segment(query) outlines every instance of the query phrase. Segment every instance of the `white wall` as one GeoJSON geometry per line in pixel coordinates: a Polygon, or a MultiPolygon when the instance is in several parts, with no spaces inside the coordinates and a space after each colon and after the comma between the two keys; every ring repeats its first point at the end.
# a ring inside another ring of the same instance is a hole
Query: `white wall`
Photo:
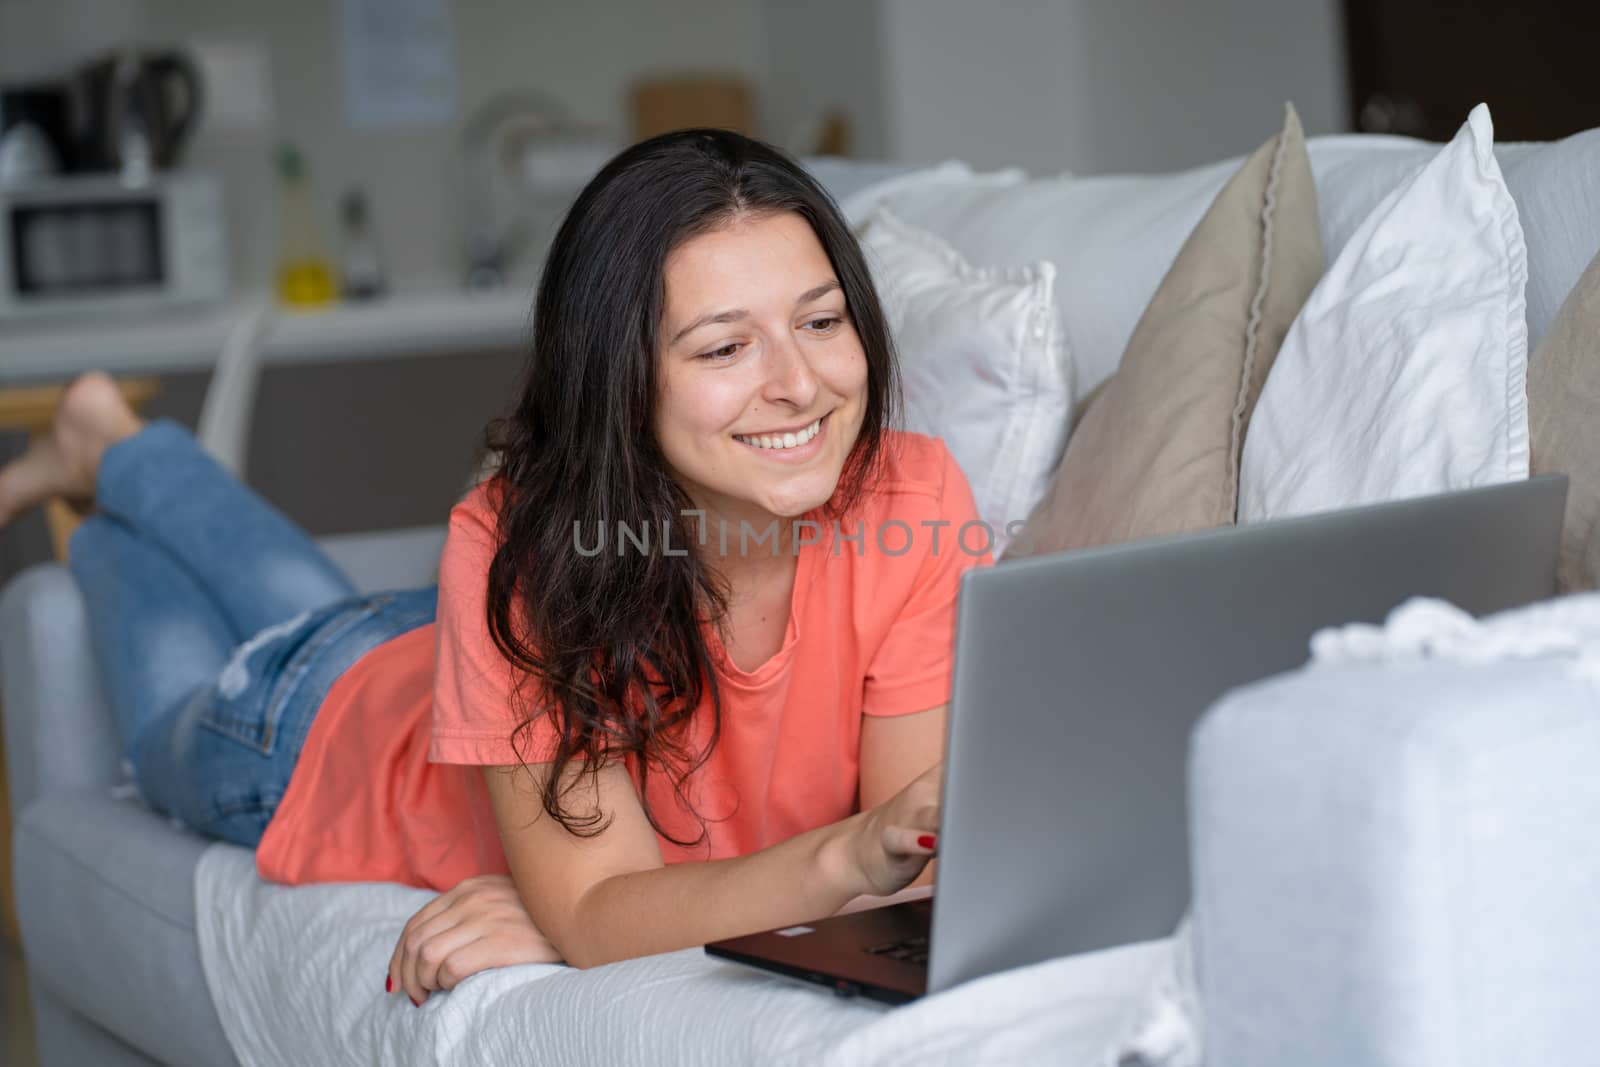
{"type": "Polygon", "coordinates": [[[141,34],[146,21],[143,0],[0,0],[0,83],[42,80],[58,76],[64,68],[91,53],[141,34]]]}
{"type": "Polygon", "coordinates": [[[1293,100],[1310,135],[1346,129],[1343,49],[1337,0],[1004,0],[879,0],[890,152],[897,159],[929,162],[956,156],[986,167],[1021,165],[1037,175],[1065,170],[1083,173],[1159,171],[1194,165],[1246,152],[1279,128],[1283,100],[1293,100]]]}
{"type": "Polygon", "coordinates": [[[794,151],[811,145],[817,121],[831,110],[841,111],[850,121],[851,155],[869,159],[890,159],[891,140],[887,122],[880,5],[874,0],[764,0],[765,66],[760,70],[763,136],[794,151]]]}

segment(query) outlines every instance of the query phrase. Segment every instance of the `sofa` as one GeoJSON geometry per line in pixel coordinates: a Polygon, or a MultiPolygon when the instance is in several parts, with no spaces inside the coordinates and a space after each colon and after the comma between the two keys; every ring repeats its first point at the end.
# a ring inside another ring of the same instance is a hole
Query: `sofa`
{"type": "MultiPolygon", "coordinates": [[[[0,683],[15,834],[17,897],[42,1062],[47,1066],[90,1063],[215,1065],[237,1062],[209,995],[195,934],[194,872],[207,843],[151,813],[136,799],[119,765],[117,737],[88,650],[81,599],[67,570],[46,564],[14,577],[0,597],[0,683]]],[[[1104,217],[1097,240],[1118,252],[1095,276],[1087,314],[1118,351],[1185,236],[1238,161],[1231,160],[1177,174],[1080,178],[1110,205],[1131,204],[1124,216],[1104,217]]],[[[1585,187],[1600,170],[1600,130],[1564,142],[1496,148],[1521,213],[1529,251],[1527,325],[1535,343],[1600,243],[1600,202],[1561,191],[1585,187]]],[[[1211,790],[1195,808],[1191,839],[1224,873],[1211,883],[1214,901],[1270,912],[1271,893],[1230,892],[1225,873],[1250,864],[1236,781],[1256,781],[1267,789],[1284,772],[1275,716],[1252,714],[1249,694],[1224,700],[1232,710],[1201,738],[1194,787],[1211,790]],[[1262,766],[1243,766],[1237,778],[1220,770],[1250,759],[1261,752],[1262,766]]],[[[1399,138],[1352,136],[1311,140],[1325,253],[1331,260],[1363,216],[1430,149],[1399,138]]],[[[362,589],[426,583],[437,559],[443,531],[431,528],[326,539],[322,544],[362,589]]],[[[1378,1003],[1356,1002],[1366,1024],[1330,1059],[1294,1054],[1293,1035],[1255,1032],[1261,1044],[1302,1063],[1384,1064],[1385,1034],[1390,1027],[1419,1033],[1416,1018],[1378,1003]]],[[[916,176],[908,165],[816,160],[811,168],[843,204],[916,176]]],[[[1494,718],[1491,708],[1478,731],[1457,731],[1445,739],[1457,755],[1477,744],[1500,745],[1518,725],[1494,718]]],[[[1478,964],[1440,951],[1413,980],[1449,987],[1478,964]]],[[[1241,929],[1230,951],[1254,964],[1296,948],[1241,929]]],[[[1361,926],[1363,902],[1352,898],[1340,921],[1367,942],[1402,944],[1408,932],[1361,926]]],[[[1074,399],[1081,400],[1116,367],[1103,357],[1075,369],[1074,399]]],[[[1319,769],[1315,751],[1294,768],[1303,781],[1330,770],[1353,742],[1342,734],[1319,769]]],[[[1419,911],[1448,907],[1448,879],[1411,887],[1419,911]]],[[[1217,981],[1218,997],[1259,997],[1259,987],[1217,981]]],[[[1570,917],[1550,913],[1520,916],[1530,927],[1570,917]]],[[[1083,267],[1058,273],[1058,286],[1085,275],[1083,267]]],[[[1573,781],[1573,794],[1587,803],[1589,787],[1573,781]]],[[[1535,760],[1529,773],[1549,774],[1552,764],[1535,760]]],[[[1226,977],[1227,953],[1215,959],[1218,979],[1226,977]]],[[[1239,1000],[1205,1008],[1237,1011],[1239,1000]]],[[[1370,862],[1399,861],[1368,850],[1370,862]]],[[[937,233],[938,219],[915,220],[937,233]]],[[[1308,1021],[1285,1014],[1284,1027],[1308,1021]]]]}

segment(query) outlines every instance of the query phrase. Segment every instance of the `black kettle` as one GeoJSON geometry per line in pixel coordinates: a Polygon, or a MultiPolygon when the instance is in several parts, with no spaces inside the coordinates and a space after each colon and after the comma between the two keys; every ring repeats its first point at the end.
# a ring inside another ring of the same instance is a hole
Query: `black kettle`
{"type": "Polygon", "coordinates": [[[79,169],[132,171],[152,168],[165,170],[175,165],[200,116],[203,103],[202,81],[196,64],[182,51],[118,50],[82,68],[73,83],[76,154],[79,169]]]}

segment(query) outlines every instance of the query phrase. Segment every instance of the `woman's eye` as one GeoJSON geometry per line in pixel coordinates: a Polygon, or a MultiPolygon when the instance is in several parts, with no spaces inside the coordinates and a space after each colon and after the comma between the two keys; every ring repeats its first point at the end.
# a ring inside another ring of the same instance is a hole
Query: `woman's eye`
{"type": "Polygon", "coordinates": [[[715,360],[725,360],[730,359],[737,354],[742,345],[738,343],[731,343],[707,353],[704,353],[701,358],[715,360]]]}
{"type": "Polygon", "coordinates": [[[814,320],[804,325],[808,328],[813,328],[811,332],[825,333],[829,332],[838,326],[843,321],[841,316],[831,316],[826,318],[814,320]]]}

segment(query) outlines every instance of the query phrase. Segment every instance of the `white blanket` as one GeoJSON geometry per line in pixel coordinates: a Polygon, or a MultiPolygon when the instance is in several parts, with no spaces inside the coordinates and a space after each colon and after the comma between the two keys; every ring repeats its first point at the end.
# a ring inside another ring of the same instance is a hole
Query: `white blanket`
{"type": "Polygon", "coordinates": [[[1142,943],[1004,972],[894,1010],[709,958],[698,948],[581,971],[557,965],[528,965],[485,972],[415,1008],[406,996],[382,992],[390,954],[404,922],[433,895],[389,883],[281,888],[258,879],[251,851],[219,843],[204,853],[195,877],[202,962],[225,1033],[244,1067],[305,1063],[452,1065],[520,1064],[777,1065],[1045,1064],[1096,1067],[1119,1060],[1118,1050],[1149,1012],[1149,994],[1172,961],[1169,941],[1142,943]]]}

